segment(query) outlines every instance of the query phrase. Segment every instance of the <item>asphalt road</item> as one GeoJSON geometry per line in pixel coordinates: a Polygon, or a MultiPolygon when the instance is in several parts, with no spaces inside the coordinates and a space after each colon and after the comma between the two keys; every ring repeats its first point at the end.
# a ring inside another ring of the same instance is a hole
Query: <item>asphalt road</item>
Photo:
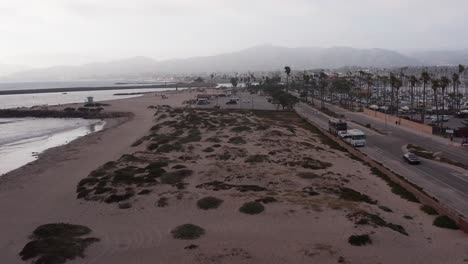
{"type": "MultiPolygon", "coordinates": [[[[351,128],[357,128],[365,132],[367,136],[367,146],[359,150],[401,175],[405,177],[422,188],[445,204],[457,210],[464,215],[468,217],[468,171],[438,162],[424,159],[420,165],[410,165],[402,161],[402,156],[405,152],[404,146],[408,144],[414,144],[419,145],[429,150],[437,152],[441,152],[444,157],[468,164],[468,153],[458,147],[449,145],[448,140],[435,138],[431,136],[414,133],[393,124],[388,124],[367,116],[362,113],[354,113],[331,105],[327,105],[328,108],[334,111],[345,115],[345,119],[349,121],[356,121],[359,123],[347,122],[351,128]],[[358,124],[371,124],[372,128],[377,128],[378,132],[358,124]]],[[[303,113],[314,122],[323,128],[328,129],[328,121],[329,117],[306,104],[299,104],[296,109],[303,113]]]]}

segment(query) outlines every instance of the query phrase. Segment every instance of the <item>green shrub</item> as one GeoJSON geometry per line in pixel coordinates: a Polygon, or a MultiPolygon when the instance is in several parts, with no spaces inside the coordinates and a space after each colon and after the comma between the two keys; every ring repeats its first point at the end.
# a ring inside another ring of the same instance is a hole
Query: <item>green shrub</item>
{"type": "Polygon", "coordinates": [[[230,130],[233,132],[239,133],[242,132],[247,131],[251,131],[251,128],[247,126],[236,126],[238,127],[234,127],[230,130]]]}
{"type": "Polygon", "coordinates": [[[190,240],[196,239],[200,237],[205,234],[205,230],[202,228],[196,225],[190,224],[185,224],[175,228],[175,229],[171,231],[172,234],[175,239],[190,240]]]}
{"type": "Polygon", "coordinates": [[[182,145],[178,143],[174,143],[176,144],[165,144],[158,147],[157,152],[160,153],[168,153],[174,151],[180,151],[182,149],[182,145]]]}
{"type": "Polygon", "coordinates": [[[218,198],[209,196],[210,197],[205,197],[197,201],[197,205],[199,209],[207,210],[210,209],[215,209],[219,207],[223,202],[224,201],[218,198]]]}
{"type": "Polygon", "coordinates": [[[203,152],[210,153],[216,151],[211,147],[209,147],[205,149],[204,148],[203,152]]]}
{"type": "Polygon", "coordinates": [[[369,236],[369,235],[365,234],[367,235],[353,235],[349,237],[348,241],[351,245],[358,246],[362,246],[367,244],[371,244],[372,242],[372,241],[369,236]]]}
{"type": "Polygon", "coordinates": [[[437,210],[430,206],[426,205],[422,205],[420,208],[422,211],[429,215],[438,215],[439,213],[438,214],[437,210]]]}
{"type": "Polygon", "coordinates": [[[265,209],[263,205],[261,203],[257,202],[246,202],[248,203],[244,203],[239,209],[239,211],[245,214],[249,214],[251,215],[258,214],[264,211],[265,209]]]}
{"type": "Polygon", "coordinates": [[[168,204],[168,198],[166,197],[160,197],[160,199],[158,199],[157,204],[158,207],[166,207],[168,204]]]}
{"type": "Polygon", "coordinates": [[[444,228],[456,230],[459,229],[459,228],[455,221],[452,220],[452,219],[445,215],[443,215],[435,218],[433,222],[433,225],[441,228],[444,228]]]}
{"type": "Polygon", "coordinates": [[[296,175],[300,177],[300,178],[307,179],[314,179],[319,177],[319,175],[315,173],[311,172],[301,172],[296,175]]]}
{"type": "Polygon", "coordinates": [[[238,136],[236,137],[231,137],[228,141],[229,143],[238,145],[242,144],[246,144],[247,143],[243,138],[243,137],[238,136]]]}
{"type": "Polygon", "coordinates": [[[252,155],[246,158],[245,162],[250,163],[259,163],[266,162],[270,159],[269,158],[267,155],[255,154],[256,155],[252,155]]]}
{"type": "Polygon", "coordinates": [[[172,184],[172,185],[176,184],[181,183],[183,179],[191,175],[192,175],[193,171],[185,169],[181,170],[179,170],[171,172],[166,173],[162,175],[160,179],[162,184],[172,184]]]}
{"type": "Polygon", "coordinates": [[[85,249],[92,243],[99,241],[99,239],[93,237],[83,238],[81,237],[92,232],[89,228],[84,226],[61,223],[57,224],[46,224],[35,229],[31,237],[33,240],[26,244],[19,254],[21,256],[22,260],[35,259],[34,263],[39,264],[63,264],[68,260],[72,260],[78,257],[83,257],[85,249]]]}
{"type": "Polygon", "coordinates": [[[365,202],[371,204],[377,204],[377,201],[376,201],[372,199],[368,196],[359,192],[356,191],[350,188],[347,188],[343,187],[345,188],[340,188],[340,198],[346,200],[358,202],[365,202]]]}
{"type": "Polygon", "coordinates": [[[156,143],[152,143],[146,147],[148,148],[147,149],[150,151],[157,149],[159,145],[156,143]]]}

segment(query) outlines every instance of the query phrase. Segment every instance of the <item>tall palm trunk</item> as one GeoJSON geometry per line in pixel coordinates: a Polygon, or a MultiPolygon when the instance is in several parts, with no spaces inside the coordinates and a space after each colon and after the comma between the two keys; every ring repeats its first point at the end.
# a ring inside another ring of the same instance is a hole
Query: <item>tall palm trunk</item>
{"type": "Polygon", "coordinates": [[[423,107],[421,111],[421,121],[424,122],[425,118],[425,114],[427,106],[426,89],[426,83],[427,85],[426,81],[423,81],[423,107]]]}

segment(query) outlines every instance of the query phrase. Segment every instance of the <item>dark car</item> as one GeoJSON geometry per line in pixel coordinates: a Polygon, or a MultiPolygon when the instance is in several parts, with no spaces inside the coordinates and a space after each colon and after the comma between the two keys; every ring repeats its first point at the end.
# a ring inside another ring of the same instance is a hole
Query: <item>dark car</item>
{"type": "Polygon", "coordinates": [[[403,155],[403,159],[408,163],[413,165],[420,164],[421,162],[419,158],[415,154],[411,153],[407,153],[403,155]]]}
{"type": "Polygon", "coordinates": [[[237,101],[233,99],[232,99],[227,102],[225,103],[229,105],[233,104],[237,104],[237,101]]]}

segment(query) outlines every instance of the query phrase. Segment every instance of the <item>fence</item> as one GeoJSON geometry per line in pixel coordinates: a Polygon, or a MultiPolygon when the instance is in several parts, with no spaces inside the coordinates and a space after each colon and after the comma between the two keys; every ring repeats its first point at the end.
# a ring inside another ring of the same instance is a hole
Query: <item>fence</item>
{"type": "Polygon", "coordinates": [[[396,116],[390,115],[376,111],[365,108],[364,113],[369,116],[376,118],[380,120],[384,120],[390,124],[391,125],[397,123],[395,122],[399,122],[399,125],[424,133],[431,135],[432,135],[432,127],[427,125],[422,124],[405,119],[396,116]]]}

